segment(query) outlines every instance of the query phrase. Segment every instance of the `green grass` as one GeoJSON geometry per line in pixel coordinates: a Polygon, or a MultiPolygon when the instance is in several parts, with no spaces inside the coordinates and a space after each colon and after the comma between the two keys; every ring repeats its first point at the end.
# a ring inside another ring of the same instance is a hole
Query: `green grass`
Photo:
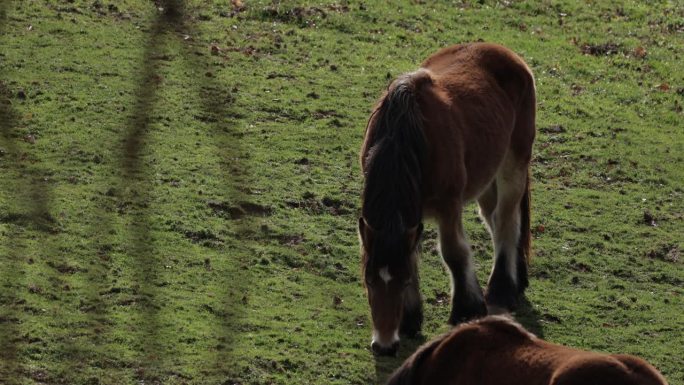
{"type": "MultiPolygon", "coordinates": [[[[530,288],[518,318],[530,329],[550,341],[592,350],[638,354],[658,367],[673,385],[684,385],[684,196],[684,69],[684,8],[681,2],[537,1],[484,2],[376,1],[247,1],[239,12],[226,1],[194,1],[170,16],[151,1],[29,0],[0,2],[0,384],[363,384],[381,382],[422,340],[405,341],[398,359],[375,359],[369,350],[370,318],[360,279],[356,222],[361,182],[357,155],[370,109],[391,78],[415,68],[426,56],[445,45],[482,39],[507,45],[524,57],[536,75],[538,98],[538,133],[532,168],[534,249],[530,288]]],[[[450,290],[447,275],[436,251],[435,227],[428,223],[421,264],[422,290],[426,300],[425,339],[447,330],[448,307],[436,299],[450,290]]],[[[466,207],[467,227],[483,283],[491,267],[491,246],[473,206],[466,207]]]]}

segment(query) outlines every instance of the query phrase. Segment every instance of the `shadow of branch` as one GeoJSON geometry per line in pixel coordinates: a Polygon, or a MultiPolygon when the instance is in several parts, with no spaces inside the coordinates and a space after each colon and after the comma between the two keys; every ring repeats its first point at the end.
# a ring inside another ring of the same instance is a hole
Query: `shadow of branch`
{"type": "MultiPolygon", "coordinates": [[[[184,53],[184,62],[192,77],[198,81],[197,93],[202,105],[204,120],[211,131],[207,134],[212,138],[222,171],[224,191],[222,199],[235,208],[248,199],[239,187],[249,176],[248,166],[241,161],[242,149],[238,133],[231,120],[233,106],[236,100],[231,91],[234,87],[222,82],[219,76],[207,77],[206,72],[214,66],[208,54],[208,47],[197,44],[191,40],[181,42],[184,53]]],[[[249,272],[241,267],[240,255],[247,254],[246,240],[236,240],[237,242],[228,245],[224,251],[224,256],[227,260],[228,270],[221,274],[221,281],[219,285],[222,289],[221,296],[223,309],[218,320],[218,346],[213,370],[224,376],[231,375],[228,365],[233,361],[234,345],[237,335],[237,324],[243,315],[242,303],[249,288],[251,279],[249,272]]],[[[197,36],[198,32],[191,16],[178,19],[175,25],[179,36],[197,36]]],[[[231,219],[226,224],[234,234],[240,235],[246,231],[246,223],[254,220],[248,214],[244,218],[231,219]]],[[[173,1],[173,7],[183,7],[182,1],[173,1]]],[[[176,9],[175,15],[183,15],[185,11],[176,9]]]]}

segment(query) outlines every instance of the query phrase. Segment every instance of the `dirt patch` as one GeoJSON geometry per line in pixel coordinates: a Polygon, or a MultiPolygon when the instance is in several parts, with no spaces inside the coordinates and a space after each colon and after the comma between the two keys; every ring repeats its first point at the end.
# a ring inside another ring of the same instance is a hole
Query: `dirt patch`
{"type": "Polygon", "coordinates": [[[72,265],[69,264],[64,262],[58,263],[52,261],[48,261],[47,264],[50,267],[56,270],[60,273],[69,275],[84,271],[86,270],[78,266],[72,265]]]}
{"type": "Polygon", "coordinates": [[[648,211],[644,211],[643,216],[643,223],[650,226],[655,227],[657,227],[657,222],[655,217],[652,213],[648,211]]]}
{"type": "Polygon", "coordinates": [[[678,245],[673,245],[665,244],[667,245],[662,245],[650,250],[646,255],[650,259],[655,259],[668,262],[675,263],[681,262],[681,253],[680,249],[678,245]]]}
{"type": "Polygon", "coordinates": [[[341,215],[345,215],[351,213],[352,205],[348,202],[329,197],[324,197],[320,200],[316,199],[313,193],[305,193],[303,199],[294,201],[286,201],[285,204],[289,207],[297,209],[303,209],[313,214],[318,215],[326,213],[336,216],[341,215]]]}
{"type": "Polygon", "coordinates": [[[218,216],[230,219],[240,219],[246,216],[268,216],[272,214],[273,208],[250,202],[241,202],[236,205],[232,205],[228,202],[214,201],[210,201],[206,203],[214,212],[218,216]]]}
{"type": "Polygon", "coordinates": [[[317,120],[334,117],[339,118],[343,116],[334,110],[328,110],[318,109],[311,115],[317,120]]]}
{"type": "Polygon", "coordinates": [[[345,13],[350,11],[349,7],[345,5],[329,5],[324,7],[296,7],[289,9],[283,9],[279,6],[270,6],[261,10],[259,14],[262,20],[278,21],[285,23],[292,23],[304,26],[316,26],[315,21],[317,19],[323,19],[327,18],[329,13],[345,13]]]}
{"type": "Polygon", "coordinates": [[[584,263],[575,261],[571,261],[570,265],[573,270],[585,273],[590,272],[592,272],[592,268],[588,265],[584,263]]]}
{"type": "Polygon", "coordinates": [[[20,213],[8,213],[0,217],[0,223],[12,223],[21,226],[34,228],[38,230],[53,234],[60,233],[60,226],[56,219],[49,213],[45,212],[46,213],[38,213],[31,215],[20,213]]]}
{"type": "Polygon", "coordinates": [[[592,44],[586,43],[581,45],[580,49],[582,53],[586,55],[599,56],[609,56],[617,54],[622,51],[622,46],[621,44],[609,42],[610,43],[596,44],[592,44]]]}
{"type": "Polygon", "coordinates": [[[563,323],[562,322],[561,318],[557,316],[553,315],[549,313],[545,313],[542,315],[542,319],[547,322],[559,324],[563,323]]]}
{"type": "Polygon", "coordinates": [[[206,229],[200,229],[202,230],[194,231],[190,230],[186,230],[182,232],[185,237],[189,239],[194,243],[199,243],[209,241],[218,243],[222,243],[221,239],[211,231],[206,229]]]}
{"type": "Polygon", "coordinates": [[[282,245],[291,246],[295,246],[300,244],[304,242],[305,238],[303,234],[297,234],[293,235],[282,235],[278,237],[277,237],[280,244],[282,245]]]}
{"type": "Polygon", "coordinates": [[[426,299],[426,302],[431,305],[440,306],[446,306],[450,304],[450,300],[449,302],[450,296],[446,292],[440,291],[442,292],[435,292],[433,297],[426,299]]]}
{"type": "Polygon", "coordinates": [[[171,223],[170,228],[171,230],[181,234],[193,243],[203,244],[204,246],[213,248],[221,246],[224,242],[222,238],[211,230],[209,229],[201,229],[197,230],[184,228],[180,223],[171,223]]]}
{"type": "Polygon", "coordinates": [[[342,215],[347,214],[350,212],[345,206],[345,202],[341,201],[341,200],[328,197],[324,197],[321,202],[324,206],[328,208],[329,212],[334,215],[342,215]]]}
{"type": "Polygon", "coordinates": [[[561,125],[553,125],[551,126],[539,128],[539,132],[545,133],[548,134],[554,134],[565,133],[566,129],[561,125]]]}

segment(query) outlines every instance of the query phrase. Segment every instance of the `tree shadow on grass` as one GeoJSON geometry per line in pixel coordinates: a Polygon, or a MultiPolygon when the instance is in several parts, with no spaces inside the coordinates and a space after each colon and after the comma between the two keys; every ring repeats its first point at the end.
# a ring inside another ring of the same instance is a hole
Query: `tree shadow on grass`
{"type": "MultiPolygon", "coordinates": [[[[8,200],[2,204],[8,210],[0,216],[0,222],[6,224],[8,231],[2,235],[5,241],[0,253],[0,284],[2,288],[0,292],[0,379],[4,379],[11,383],[19,383],[26,372],[21,354],[21,346],[25,341],[24,330],[20,330],[26,301],[19,293],[25,289],[24,264],[27,259],[28,246],[25,241],[26,233],[31,232],[38,237],[44,246],[45,259],[52,258],[55,254],[53,237],[58,231],[56,220],[51,216],[49,208],[52,194],[45,180],[44,172],[37,166],[32,164],[32,154],[18,145],[19,140],[31,141],[30,137],[21,138],[20,134],[16,131],[20,124],[21,118],[12,105],[13,93],[0,78],[0,148],[0,164],[7,178],[14,178],[12,182],[3,184],[3,195],[8,200]]],[[[10,1],[2,1],[0,5],[0,36],[7,38],[6,30],[9,10],[14,3],[10,1]]],[[[21,91],[15,100],[26,98],[26,94],[21,91]]],[[[38,291],[38,286],[32,289],[38,291]]]]}
{"type": "MultiPolygon", "coordinates": [[[[222,170],[225,203],[238,211],[237,216],[227,223],[237,238],[247,231],[248,223],[255,220],[250,210],[243,210],[242,205],[249,200],[240,189],[241,185],[247,181],[249,174],[248,166],[242,161],[243,150],[240,143],[239,134],[231,122],[232,112],[231,108],[235,102],[235,96],[230,91],[233,87],[222,82],[219,76],[207,76],[213,66],[207,54],[209,46],[198,46],[191,40],[181,41],[186,67],[198,83],[197,93],[202,105],[202,119],[211,131],[207,134],[212,137],[222,170]]],[[[216,318],[218,339],[216,347],[216,357],[213,367],[208,369],[224,377],[233,374],[229,366],[234,360],[234,345],[238,332],[237,322],[243,315],[242,303],[247,297],[251,279],[249,271],[245,270],[239,256],[249,252],[244,239],[233,243],[228,243],[223,251],[231,270],[220,274],[220,280],[222,309],[214,314],[216,318]]],[[[198,32],[191,17],[184,17],[182,22],[176,23],[176,30],[180,36],[196,36],[198,32]]],[[[182,1],[175,1],[177,7],[183,7],[182,1]]]]}
{"type": "MultiPolygon", "coordinates": [[[[203,70],[212,64],[194,50],[190,43],[181,37],[195,34],[192,18],[187,15],[184,2],[179,0],[155,1],[162,10],[154,21],[142,60],[143,66],[138,76],[140,85],[136,93],[136,101],[128,123],[121,163],[123,169],[121,183],[122,199],[130,203],[132,207],[130,230],[131,245],[130,253],[135,262],[135,280],[141,303],[144,322],[142,326],[144,363],[137,373],[142,373],[140,380],[161,381],[160,374],[166,360],[170,357],[169,347],[160,345],[159,295],[155,283],[158,279],[160,262],[155,256],[154,241],[150,230],[153,226],[149,205],[152,198],[150,194],[151,174],[145,167],[143,157],[152,123],[150,114],[154,110],[161,81],[155,64],[158,59],[157,48],[169,39],[177,39],[182,46],[183,60],[189,69],[193,79],[199,83],[198,95],[203,105],[203,112],[220,156],[228,204],[234,204],[243,200],[240,193],[230,187],[236,170],[244,174],[246,168],[238,162],[239,142],[232,134],[226,119],[233,97],[228,93],[231,87],[219,83],[215,78],[209,81],[203,70]]],[[[219,336],[215,347],[217,357],[213,368],[207,368],[227,375],[224,366],[230,363],[231,348],[236,333],[233,326],[240,315],[238,299],[243,296],[249,278],[243,271],[238,280],[235,274],[221,274],[220,293],[223,309],[212,309],[211,313],[217,318],[219,336]]],[[[233,250],[225,250],[226,258],[234,258],[233,250]]],[[[228,225],[240,226],[240,221],[232,222],[228,225]]]]}
{"type": "MultiPolygon", "coordinates": [[[[2,289],[0,296],[0,378],[8,379],[12,383],[17,383],[20,375],[20,361],[18,356],[19,332],[18,290],[21,283],[23,283],[22,254],[24,248],[18,230],[13,225],[10,231],[2,236],[6,239],[0,256],[2,263],[0,282],[2,289]]],[[[4,84],[0,83],[0,123],[3,151],[1,162],[12,165],[19,153],[13,143],[12,131],[16,125],[17,118],[16,114],[11,107],[9,99],[5,99],[5,93],[4,84]]],[[[6,20],[5,13],[7,4],[2,4],[0,10],[0,24],[4,25],[6,20]]],[[[8,214],[2,218],[2,222],[10,223],[19,218],[14,214],[8,214]]],[[[6,194],[9,196],[20,195],[16,194],[6,194]]],[[[4,190],[10,186],[3,186],[4,190]]]]}
{"type": "MultiPolygon", "coordinates": [[[[138,380],[154,383],[162,381],[160,374],[173,354],[160,341],[162,322],[158,314],[163,300],[158,292],[160,271],[152,231],[154,224],[151,211],[153,175],[144,161],[151,126],[154,122],[151,114],[155,107],[161,82],[157,66],[157,48],[174,34],[192,32],[193,26],[184,18],[182,1],[157,1],[164,10],[155,16],[143,54],[133,109],[127,121],[120,162],[121,171],[115,198],[128,223],[128,253],[133,265],[133,303],[141,319],[134,334],[138,337],[140,367],[135,368],[138,380]]],[[[5,235],[13,243],[7,245],[0,277],[3,283],[2,308],[0,315],[0,377],[14,379],[24,375],[19,350],[21,343],[19,325],[21,313],[18,292],[22,287],[22,269],[23,250],[22,225],[49,232],[54,230],[54,219],[49,215],[50,192],[38,173],[31,175],[37,168],[23,169],[18,160],[23,156],[16,142],[22,139],[14,132],[20,119],[12,108],[9,99],[0,93],[0,136],[4,152],[2,161],[7,162],[10,171],[28,178],[17,178],[15,186],[8,186],[7,197],[15,198],[22,210],[3,219],[12,222],[11,232],[5,235]]],[[[213,80],[209,81],[202,70],[211,64],[193,51],[191,46],[179,39],[186,49],[184,59],[196,79],[201,79],[198,94],[204,106],[204,113],[217,118],[209,123],[224,170],[225,185],[229,186],[236,170],[244,174],[246,169],[236,159],[240,151],[238,139],[228,129],[225,117],[233,99],[227,92],[230,88],[213,80]]],[[[235,293],[243,293],[249,279],[242,274],[240,281],[229,275],[223,275],[220,287],[224,288],[222,311],[216,312],[219,333],[215,366],[220,369],[230,362],[231,346],[236,334],[233,326],[240,313],[235,293]]],[[[88,313],[96,335],[100,335],[111,321],[107,320],[106,304],[101,297],[106,287],[106,276],[110,267],[107,261],[110,245],[107,241],[93,238],[97,256],[103,261],[87,269],[86,305],[79,309],[88,313]]],[[[102,211],[94,216],[97,223],[88,231],[91,235],[106,234],[113,229],[111,214],[102,211]]],[[[233,189],[227,189],[228,202],[243,202],[241,194],[233,189]]],[[[10,2],[0,2],[0,11],[3,30],[10,2]]],[[[65,358],[77,358],[75,348],[65,344],[65,358]]],[[[77,359],[73,364],[66,376],[71,378],[77,359]]],[[[227,250],[227,258],[232,257],[231,250],[227,250]]],[[[40,252],[49,252],[49,245],[40,252]]]]}
{"type": "Polygon", "coordinates": [[[134,333],[139,341],[138,362],[135,372],[137,381],[157,383],[163,381],[162,376],[165,364],[172,355],[167,351],[170,347],[161,345],[161,334],[162,323],[158,314],[163,302],[158,289],[160,262],[156,253],[155,241],[152,232],[153,223],[151,210],[153,183],[153,172],[145,162],[144,155],[148,143],[151,126],[154,122],[152,116],[158,97],[161,81],[161,77],[158,72],[158,49],[162,46],[178,17],[177,13],[166,6],[164,11],[156,14],[147,39],[141,60],[141,68],[137,76],[138,82],[133,109],[126,123],[126,129],[121,160],[120,186],[117,190],[119,211],[126,216],[128,244],[125,248],[127,258],[131,260],[133,268],[133,275],[130,289],[133,299],[130,305],[135,306],[140,320],[133,326],[137,329],[134,333]]]}

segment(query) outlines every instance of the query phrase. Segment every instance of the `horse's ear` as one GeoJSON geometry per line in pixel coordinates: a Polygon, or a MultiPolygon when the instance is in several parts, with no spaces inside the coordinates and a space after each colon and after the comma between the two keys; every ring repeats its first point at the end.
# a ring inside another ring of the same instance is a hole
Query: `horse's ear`
{"type": "Polygon", "coordinates": [[[364,242],[365,244],[365,233],[364,235],[365,229],[365,221],[361,215],[358,219],[358,232],[360,237],[363,243],[364,242]]]}
{"type": "Polygon", "coordinates": [[[410,247],[414,247],[420,238],[422,234],[423,230],[423,223],[419,222],[417,225],[407,231],[408,239],[409,239],[410,247]]]}
{"type": "Polygon", "coordinates": [[[373,238],[373,233],[374,231],[370,225],[366,221],[361,215],[358,221],[358,228],[360,237],[364,246],[367,250],[370,246],[373,238]]]}

